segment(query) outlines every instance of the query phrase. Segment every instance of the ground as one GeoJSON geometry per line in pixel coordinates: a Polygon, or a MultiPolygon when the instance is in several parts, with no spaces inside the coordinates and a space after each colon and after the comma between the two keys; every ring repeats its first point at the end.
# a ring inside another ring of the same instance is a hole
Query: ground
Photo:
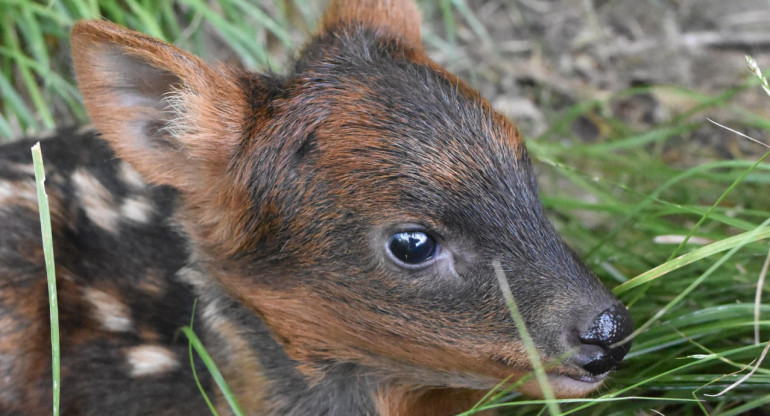
{"type": "MultiPolygon", "coordinates": [[[[738,86],[750,77],[743,55],[752,54],[761,64],[770,65],[770,4],[763,0],[740,0],[727,2],[718,0],[650,1],[627,0],[607,1],[565,1],[553,2],[537,0],[511,2],[501,1],[472,2],[473,10],[487,33],[475,34],[469,24],[458,29],[458,47],[445,52],[439,49],[434,55],[438,61],[471,80],[494,105],[515,120],[528,137],[537,137],[548,129],[551,114],[578,102],[606,99],[610,95],[635,87],[656,85],[690,89],[701,94],[719,94],[730,88],[738,86]]],[[[613,100],[605,110],[637,131],[653,127],[685,112],[697,102],[662,88],[613,100]]],[[[763,153],[762,148],[742,140],[734,140],[734,145],[724,145],[735,138],[725,131],[706,123],[705,116],[740,129],[730,111],[716,110],[690,119],[705,123],[688,138],[711,146],[713,154],[724,157],[763,153]]],[[[572,138],[587,141],[602,140],[605,129],[590,113],[571,124],[572,138]]],[[[767,98],[760,89],[752,89],[735,98],[734,102],[766,118],[770,113],[767,98]]],[[[440,31],[441,27],[434,22],[434,30],[440,31]]],[[[751,136],[751,129],[741,129],[751,136]]]]}

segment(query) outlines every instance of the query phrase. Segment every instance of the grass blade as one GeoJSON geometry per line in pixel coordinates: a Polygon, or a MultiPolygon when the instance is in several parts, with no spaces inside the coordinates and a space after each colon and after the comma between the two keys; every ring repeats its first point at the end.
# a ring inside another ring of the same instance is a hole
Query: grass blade
{"type": "Polygon", "coordinates": [[[10,125],[1,112],[0,114],[0,142],[1,142],[6,138],[11,138],[13,133],[10,125]]]}
{"type": "Polygon", "coordinates": [[[690,238],[710,216],[712,212],[716,209],[732,190],[740,184],[747,175],[753,171],[755,167],[762,163],[770,155],[769,151],[753,165],[739,176],[720,196],[711,206],[708,210],[691,229],[686,237],[672,253],[668,259],[669,260],[673,259],[682,249],[690,238]]]}
{"type": "Polygon", "coordinates": [[[548,379],[534,343],[527,329],[524,321],[518,310],[518,308],[509,286],[501,265],[499,261],[494,261],[493,266],[505,299],[513,319],[521,337],[522,342],[533,365],[535,376],[546,403],[545,403],[551,415],[561,415],[561,411],[556,401],[555,396],[548,382],[548,379]]]}
{"type": "Polygon", "coordinates": [[[225,398],[231,409],[236,416],[242,416],[245,414],[236,399],[231,389],[230,389],[221,373],[216,366],[212,358],[205,348],[200,340],[190,326],[185,326],[180,329],[187,337],[193,347],[200,357],[212,376],[215,382],[225,398]]]}
{"type": "MultiPolygon", "coordinates": [[[[193,353],[193,341],[188,339],[188,353],[193,377],[200,392],[209,409],[214,416],[220,416],[205,390],[201,384],[195,366],[194,358],[193,353]]],[[[191,315],[189,329],[190,327],[191,331],[194,326],[194,321],[195,313],[197,306],[197,297],[194,302],[191,315]]]]}
{"type": "MultiPolygon", "coordinates": [[[[19,64],[17,67],[27,91],[34,106],[44,125],[48,129],[53,129],[55,125],[51,112],[48,108],[48,105],[43,97],[43,93],[33,75],[27,65],[19,64]]],[[[20,54],[24,54],[17,35],[13,30],[12,19],[12,15],[7,15],[6,20],[7,26],[3,35],[5,41],[11,49],[17,50],[20,54]]]]}
{"type": "Polygon", "coordinates": [[[755,229],[711,244],[692,251],[660,265],[631,279],[631,280],[614,288],[613,291],[616,295],[624,293],[631,289],[652,281],[680,268],[699,260],[727,250],[753,242],[765,239],[770,237],[770,227],[766,226],[760,226],[755,229]]]}
{"type": "Polygon", "coordinates": [[[58,300],[56,283],[52,236],[48,198],[44,188],[45,176],[40,145],[39,141],[31,149],[32,153],[41,225],[41,229],[48,287],[50,312],[52,357],[53,399],[53,415],[58,416],[60,404],[60,346],[58,316],[58,300]]]}

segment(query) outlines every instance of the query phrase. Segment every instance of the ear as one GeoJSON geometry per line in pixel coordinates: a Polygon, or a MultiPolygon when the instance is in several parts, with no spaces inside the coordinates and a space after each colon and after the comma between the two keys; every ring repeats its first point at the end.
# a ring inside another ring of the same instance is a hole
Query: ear
{"type": "Polygon", "coordinates": [[[416,49],[422,49],[420,29],[421,17],[414,0],[332,0],[322,21],[321,32],[333,30],[337,26],[354,24],[358,23],[363,26],[377,31],[379,35],[397,39],[406,45],[416,49]]]}
{"type": "Polygon", "coordinates": [[[194,190],[203,175],[222,175],[243,135],[242,128],[247,112],[247,100],[234,75],[216,71],[197,58],[163,42],[123,28],[105,21],[81,21],[76,24],[72,32],[72,53],[78,81],[89,114],[95,127],[112,146],[118,156],[126,160],[151,182],[172,185],[184,190],[194,190]]]}

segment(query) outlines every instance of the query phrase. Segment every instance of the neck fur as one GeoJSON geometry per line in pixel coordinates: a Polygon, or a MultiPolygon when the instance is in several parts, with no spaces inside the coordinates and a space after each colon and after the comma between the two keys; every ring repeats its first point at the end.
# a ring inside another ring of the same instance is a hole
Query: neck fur
{"type": "MultiPolygon", "coordinates": [[[[216,283],[202,271],[202,267],[188,266],[180,271],[179,276],[196,287],[198,301],[196,330],[246,414],[265,415],[339,415],[348,414],[380,416],[408,416],[413,415],[434,416],[453,415],[469,409],[484,396],[484,391],[415,386],[387,380],[377,376],[355,364],[347,363],[328,363],[323,379],[311,381],[298,370],[301,364],[291,359],[260,318],[222,291],[216,283]]],[[[228,405],[218,389],[213,388],[217,407],[221,414],[229,414],[228,405]]]]}

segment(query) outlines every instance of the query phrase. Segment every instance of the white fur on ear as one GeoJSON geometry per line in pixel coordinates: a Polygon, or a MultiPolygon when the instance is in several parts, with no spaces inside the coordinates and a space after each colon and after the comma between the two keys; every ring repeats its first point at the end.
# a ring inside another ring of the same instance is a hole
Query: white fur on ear
{"type": "Polygon", "coordinates": [[[245,94],[230,74],[216,71],[196,57],[163,42],[105,21],[80,21],[74,28],[72,34],[72,50],[78,81],[89,114],[95,127],[112,146],[118,156],[126,160],[151,182],[176,186],[184,190],[199,182],[200,176],[205,174],[218,175],[223,171],[241,137],[242,122],[248,107],[245,94]]]}

